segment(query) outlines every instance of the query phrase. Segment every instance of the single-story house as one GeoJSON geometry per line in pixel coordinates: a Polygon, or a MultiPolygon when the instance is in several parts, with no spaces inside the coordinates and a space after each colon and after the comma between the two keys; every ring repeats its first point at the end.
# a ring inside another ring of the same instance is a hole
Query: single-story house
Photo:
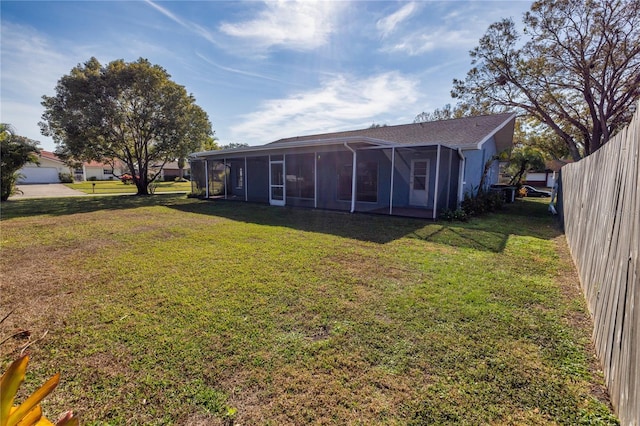
{"type": "Polygon", "coordinates": [[[536,187],[547,187],[552,188],[555,184],[559,174],[560,169],[566,164],[572,162],[572,160],[550,160],[545,163],[545,170],[535,171],[526,173],[523,183],[529,185],[536,187]]]}
{"type": "MultiPolygon", "coordinates": [[[[170,180],[171,182],[177,178],[186,176],[188,178],[190,171],[189,165],[187,162],[181,173],[177,160],[172,162],[167,162],[164,166],[160,172],[159,180],[164,181],[170,180]]],[[[159,165],[154,165],[150,168],[155,171],[161,166],[159,165]]]]}
{"type": "Polygon", "coordinates": [[[115,169],[111,164],[95,161],[88,162],[85,162],[74,169],[74,181],[103,180],[112,180],[117,179],[118,176],[124,173],[125,167],[118,161],[115,162],[115,169]]]}
{"type": "Polygon", "coordinates": [[[19,184],[41,183],[61,183],[60,176],[62,174],[73,176],[74,181],[101,180],[108,180],[115,179],[114,172],[117,175],[124,173],[125,167],[117,160],[115,169],[109,164],[95,161],[85,162],[74,167],[71,167],[64,163],[55,153],[43,150],[38,154],[39,165],[30,162],[18,171],[22,175],[18,181],[19,184]]]}
{"type": "Polygon", "coordinates": [[[264,145],[193,153],[189,157],[193,190],[208,198],[212,197],[266,203],[276,206],[286,205],[357,212],[368,212],[431,218],[435,219],[443,209],[456,209],[466,193],[476,192],[485,171],[485,164],[490,163],[484,182],[487,186],[498,182],[498,161],[491,161],[494,155],[512,146],[515,114],[505,113],[430,122],[378,127],[357,130],[286,138],[264,145]]]}
{"type": "Polygon", "coordinates": [[[32,184],[55,183],[59,183],[60,181],[59,174],[70,174],[71,170],[61,159],[52,152],[41,150],[38,156],[39,164],[29,163],[25,164],[19,171],[20,176],[17,183],[22,184],[32,184]]]}

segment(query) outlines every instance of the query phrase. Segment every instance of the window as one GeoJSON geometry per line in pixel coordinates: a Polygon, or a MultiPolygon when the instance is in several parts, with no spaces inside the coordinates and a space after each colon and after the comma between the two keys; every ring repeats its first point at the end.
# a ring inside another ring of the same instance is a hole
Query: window
{"type": "Polygon", "coordinates": [[[314,171],[314,154],[305,154],[303,155],[288,155],[286,162],[286,191],[287,197],[313,199],[315,194],[314,171]]]}
{"type": "Polygon", "coordinates": [[[113,170],[109,169],[103,169],[103,174],[106,175],[113,175],[113,170]]]}
{"type": "Polygon", "coordinates": [[[244,172],[242,167],[237,167],[235,170],[236,189],[241,190],[243,189],[244,181],[244,172]]]}
{"type": "MultiPolygon", "coordinates": [[[[356,191],[356,200],[364,202],[377,202],[378,161],[364,161],[357,164],[356,191]]],[[[338,186],[337,190],[338,200],[351,201],[352,175],[352,164],[346,164],[338,169],[338,186]]]]}

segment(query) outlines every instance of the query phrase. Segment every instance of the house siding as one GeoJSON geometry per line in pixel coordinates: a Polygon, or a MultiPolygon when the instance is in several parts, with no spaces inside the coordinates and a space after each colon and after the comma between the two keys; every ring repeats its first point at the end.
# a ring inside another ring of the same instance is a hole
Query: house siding
{"type": "MultiPolygon", "coordinates": [[[[464,181],[465,181],[463,190],[464,194],[474,194],[478,191],[484,168],[485,163],[490,159],[497,154],[495,139],[491,138],[482,145],[482,149],[474,150],[464,150],[463,154],[466,160],[465,165],[464,181]]],[[[498,183],[499,171],[499,161],[494,161],[489,170],[486,177],[485,182],[487,186],[498,183]]]]}

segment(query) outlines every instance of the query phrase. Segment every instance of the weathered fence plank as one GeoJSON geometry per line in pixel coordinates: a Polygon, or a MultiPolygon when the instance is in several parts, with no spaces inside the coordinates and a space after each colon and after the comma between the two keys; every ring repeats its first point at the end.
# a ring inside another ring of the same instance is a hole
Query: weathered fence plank
{"type": "Polygon", "coordinates": [[[640,426],[640,180],[640,103],[630,125],[597,151],[581,161],[567,165],[561,171],[560,205],[558,210],[561,215],[567,240],[580,277],[583,292],[594,321],[593,337],[596,350],[601,362],[613,405],[623,425],[640,426]]]}

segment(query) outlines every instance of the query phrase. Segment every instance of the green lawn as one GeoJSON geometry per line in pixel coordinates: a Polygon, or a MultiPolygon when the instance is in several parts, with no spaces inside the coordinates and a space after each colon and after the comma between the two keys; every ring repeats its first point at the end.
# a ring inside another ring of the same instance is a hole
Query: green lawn
{"type": "MultiPolygon", "coordinates": [[[[108,194],[137,193],[136,185],[130,184],[126,185],[119,180],[113,180],[111,181],[88,181],[69,184],[65,184],[67,187],[84,192],[88,194],[108,194]]],[[[191,192],[191,182],[154,182],[155,190],[157,192],[191,192]]]]}
{"type": "MultiPolygon", "coordinates": [[[[30,330],[33,341],[48,331],[47,336],[31,345],[32,360],[25,389],[31,389],[59,370],[63,381],[42,407],[51,418],[70,407],[78,411],[83,424],[241,424],[567,424],[615,424],[590,345],[591,325],[564,242],[541,201],[519,200],[501,213],[464,223],[436,223],[420,220],[199,200],[173,194],[148,197],[101,197],[11,201],[2,204],[2,291],[0,317],[15,309],[0,329],[0,339],[18,328],[30,330]]],[[[27,340],[14,337],[0,347],[3,364],[12,359],[27,340]]]]}

